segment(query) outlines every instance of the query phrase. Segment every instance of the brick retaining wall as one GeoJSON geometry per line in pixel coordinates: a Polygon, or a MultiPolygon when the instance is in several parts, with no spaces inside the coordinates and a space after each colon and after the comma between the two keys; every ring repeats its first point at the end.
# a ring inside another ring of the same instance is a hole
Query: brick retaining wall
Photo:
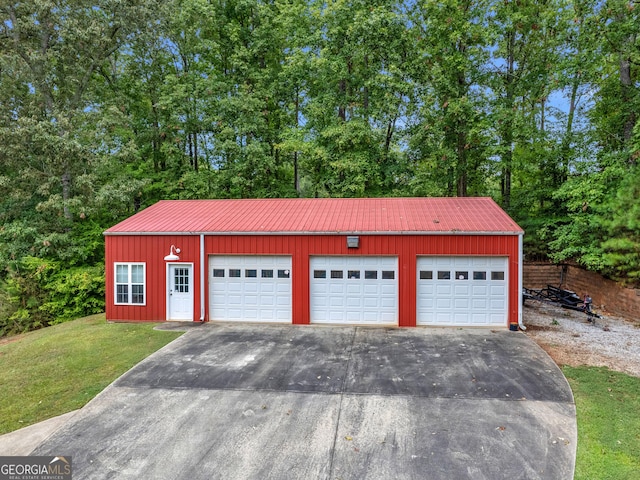
{"type": "Polygon", "coordinates": [[[625,288],[613,281],[607,279],[596,273],[588,271],[573,265],[558,265],[546,263],[532,263],[524,263],[523,276],[523,287],[535,289],[540,289],[549,285],[560,286],[565,289],[574,291],[582,298],[586,292],[592,297],[595,310],[621,317],[634,322],[640,322],[640,289],[625,288]]]}

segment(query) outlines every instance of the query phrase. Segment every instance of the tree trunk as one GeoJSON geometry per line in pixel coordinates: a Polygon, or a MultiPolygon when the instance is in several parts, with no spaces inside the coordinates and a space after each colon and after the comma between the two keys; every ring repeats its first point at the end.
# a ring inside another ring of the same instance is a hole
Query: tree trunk
{"type": "Polygon", "coordinates": [[[346,80],[342,79],[339,83],[340,98],[339,102],[338,113],[339,118],[343,121],[346,121],[346,110],[345,106],[346,100],[346,80]]]}
{"type": "MultiPolygon", "coordinates": [[[[627,105],[631,102],[633,85],[631,67],[631,60],[627,57],[621,57],[620,62],[620,80],[622,92],[622,98],[625,105],[627,105]]],[[[634,111],[630,111],[625,119],[623,129],[623,140],[625,145],[628,145],[632,137],[633,131],[636,121],[636,114],[634,111]]],[[[631,155],[629,158],[629,164],[633,165],[637,162],[631,155]]]]}
{"type": "Polygon", "coordinates": [[[571,92],[569,108],[566,127],[562,142],[560,162],[560,183],[563,183],[566,179],[567,174],[569,167],[569,158],[573,124],[575,115],[578,89],[580,84],[580,74],[576,71],[571,87],[571,92]]]}
{"type": "MultiPolygon", "coordinates": [[[[296,192],[299,197],[300,195],[299,175],[298,166],[298,151],[294,151],[294,187],[296,192]]],[[[299,127],[300,111],[300,101],[299,88],[300,87],[296,86],[295,91],[295,102],[294,100],[295,108],[295,123],[296,131],[299,127]]]]}
{"type": "Polygon", "coordinates": [[[467,197],[467,167],[468,169],[466,154],[466,133],[464,130],[464,122],[459,122],[458,126],[459,130],[457,136],[457,150],[458,170],[456,192],[458,197],[467,197]]]}
{"type": "MultiPolygon", "coordinates": [[[[503,151],[502,156],[502,173],[501,184],[502,206],[505,210],[509,210],[511,197],[511,183],[513,148],[513,126],[511,121],[504,121],[502,128],[503,151]]],[[[505,104],[506,118],[511,118],[513,114],[514,98],[514,86],[515,80],[514,76],[515,68],[515,32],[511,31],[508,35],[507,70],[504,77],[505,87],[505,104]]]]}
{"type": "Polygon", "coordinates": [[[194,171],[198,171],[199,167],[198,162],[198,148],[197,137],[197,133],[194,132],[192,135],[193,135],[193,163],[194,171]]]}
{"type": "Polygon", "coordinates": [[[64,216],[67,220],[71,220],[72,216],[70,211],[68,207],[68,202],[71,197],[71,174],[68,170],[63,173],[61,177],[62,190],[63,206],[63,210],[64,216]]]}

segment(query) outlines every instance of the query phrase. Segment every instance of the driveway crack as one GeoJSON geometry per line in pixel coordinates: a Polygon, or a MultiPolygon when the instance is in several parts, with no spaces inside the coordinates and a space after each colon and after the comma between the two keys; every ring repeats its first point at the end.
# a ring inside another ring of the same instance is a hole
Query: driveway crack
{"type": "Polygon", "coordinates": [[[345,392],[346,383],[350,373],[352,356],[357,331],[358,327],[354,327],[350,344],[348,348],[347,365],[345,372],[344,379],[343,377],[339,394],[340,396],[338,408],[338,412],[334,434],[333,442],[330,454],[329,471],[328,479],[334,478],[333,473],[334,458],[337,444],[339,427],[340,425],[343,400],[345,392]]]}

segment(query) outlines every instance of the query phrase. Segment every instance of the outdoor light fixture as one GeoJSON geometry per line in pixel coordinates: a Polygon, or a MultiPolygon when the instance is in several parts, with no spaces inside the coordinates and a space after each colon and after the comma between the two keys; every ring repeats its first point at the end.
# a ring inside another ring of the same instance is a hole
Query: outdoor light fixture
{"type": "Polygon", "coordinates": [[[170,248],[170,253],[166,256],[164,258],[165,261],[176,261],[180,260],[180,257],[176,254],[179,254],[181,250],[180,249],[175,247],[176,246],[172,244],[170,248]]]}
{"type": "Polygon", "coordinates": [[[347,247],[350,248],[359,248],[359,237],[357,236],[347,236],[347,247]]]}

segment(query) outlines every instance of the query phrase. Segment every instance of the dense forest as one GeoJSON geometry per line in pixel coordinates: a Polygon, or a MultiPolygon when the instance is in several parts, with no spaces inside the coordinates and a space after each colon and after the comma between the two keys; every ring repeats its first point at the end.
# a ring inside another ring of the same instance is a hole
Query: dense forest
{"type": "Polygon", "coordinates": [[[640,2],[634,0],[114,0],[0,0],[0,335],[50,324],[104,308],[103,230],[160,199],[267,197],[450,196],[492,196],[525,230],[525,255],[531,259],[570,260],[628,284],[640,283],[640,37],[640,2]]]}

